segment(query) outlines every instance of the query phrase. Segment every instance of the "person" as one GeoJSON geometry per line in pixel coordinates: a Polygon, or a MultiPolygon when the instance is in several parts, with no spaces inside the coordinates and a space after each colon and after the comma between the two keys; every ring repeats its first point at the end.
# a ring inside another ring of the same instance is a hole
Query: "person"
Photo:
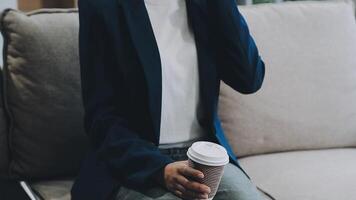
{"type": "Polygon", "coordinates": [[[85,112],[84,121],[85,129],[90,139],[90,149],[72,188],[71,195],[74,200],[99,200],[103,199],[138,200],[158,199],[162,200],[179,199],[207,199],[210,191],[209,187],[193,180],[204,175],[200,171],[190,168],[187,164],[186,150],[194,142],[200,140],[215,142],[225,147],[230,158],[230,162],[226,167],[218,192],[214,199],[245,200],[260,200],[259,194],[246,173],[241,167],[228,142],[224,135],[217,113],[217,109],[220,81],[224,82],[235,90],[243,94],[255,93],[261,88],[265,73],[265,67],[248,27],[234,0],[79,0],[80,29],[79,41],[82,89],[82,94],[85,112]]]}

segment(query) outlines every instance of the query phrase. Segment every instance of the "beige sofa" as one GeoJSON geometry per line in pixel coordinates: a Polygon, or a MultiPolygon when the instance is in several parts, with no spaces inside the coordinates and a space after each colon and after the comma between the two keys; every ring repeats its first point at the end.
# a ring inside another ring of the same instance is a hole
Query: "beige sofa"
{"type": "MultiPolygon", "coordinates": [[[[219,113],[223,127],[235,152],[240,158],[241,164],[256,184],[279,200],[349,200],[356,199],[356,46],[356,26],[354,5],[349,1],[337,2],[295,2],[239,7],[249,26],[266,64],[266,74],[264,84],[260,91],[252,95],[242,95],[223,84],[220,93],[219,113]]],[[[7,10],[2,13],[0,29],[5,39],[4,54],[4,66],[2,71],[0,111],[0,177],[27,181],[40,198],[51,200],[68,200],[73,179],[78,171],[87,146],[87,139],[83,129],[78,56],[78,18],[76,10],[42,10],[27,14],[12,10],[7,10]]]]}

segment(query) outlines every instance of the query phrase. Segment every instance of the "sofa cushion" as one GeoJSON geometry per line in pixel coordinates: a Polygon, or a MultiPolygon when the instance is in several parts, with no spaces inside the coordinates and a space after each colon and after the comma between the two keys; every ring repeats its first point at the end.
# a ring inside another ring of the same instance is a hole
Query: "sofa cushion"
{"type": "Polygon", "coordinates": [[[31,188],[37,195],[40,199],[51,200],[70,200],[71,198],[70,192],[74,181],[70,179],[61,179],[63,180],[44,181],[34,182],[30,183],[31,188]]]}
{"type": "Polygon", "coordinates": [[[356,175],[356,148],[350,149],[340,149],[318,150],[301,151],[254,156],[249,157],[239,160],[242,166],[250,176],[256,185],[267,191],[277,199],[300,200],[333,200],[338,199],[340,200],[355,199],[356,195],[355,185],[356,175]]]}
{"type": "Polygon", "coordinates": [[[7,176],[9,160],[8,153],[7,132],[7,121],[5,117],[5,114],[3,106],[3,97],[2,92],[3,94],[2,73],[2,69],[0,66],[0,177],[5,177],[7,176]]]}
{"type": "Polygon", "coordinates": [[[25,178],[46,178],[58,176],[73,175],[78,171],[84,153],[86,149],[87,140],[83,126],[83,112],[81,98],[80,75],[78,52],[78,16],[76,10],[43,10],[26,14],[13,10],[7,10],[1,17],[1,30],[5,38],[6,50],[4,71],[6,107],[10,118],[10,131],[9,136],[11,156],[10,172],[14,177],[25,178]]]}
{"type": "Polygon", "coordinates": [[[226,134],[236,154],[242,156],[272,152],[303,149],[314,149],[336,147],[351,147],[356,146],[356,58],[356,27],[353,4],[348,2],[289,2],[271,5],[261,5],[240,7],[240,11],[244,15],[264,61],[266,65],[266,73],[264,83],[261,90],[252,95],[245,95],[237,93],[226,85],[222,83],[219,107],[219,114],[226,134]]]}

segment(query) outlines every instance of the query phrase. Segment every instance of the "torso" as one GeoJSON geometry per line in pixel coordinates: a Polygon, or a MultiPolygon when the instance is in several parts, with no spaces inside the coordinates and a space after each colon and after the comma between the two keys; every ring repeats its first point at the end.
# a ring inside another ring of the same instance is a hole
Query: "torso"
{"type": "Polygon", "coordinates": [[[177,145],[198,139],[204,137],[204,132],[197,119],[198,106],[200,102],[199,87],[199,78],[197,53],[194,36],[193,32],[189,29],[187,17],[186,5],[184,0],[144,0],[149,16],[156,40],[160,54],[162,71],[162,99],[160,137],[160,146],[169,145],[177,145]]]}

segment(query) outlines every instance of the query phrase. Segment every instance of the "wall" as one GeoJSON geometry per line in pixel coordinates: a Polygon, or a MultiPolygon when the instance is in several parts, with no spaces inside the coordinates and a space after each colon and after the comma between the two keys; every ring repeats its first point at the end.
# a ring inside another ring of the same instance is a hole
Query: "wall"
{"type": "Polygon", "coordinates": [[[38,9],[43,8],[71,8],[76,6],[76,0],[17,0],[19,10],[25,11],[29,11],[38,9]]]}
{"type": "MultiPolygon", "coordinates": [[[[17,6],[17,4],[16,0],[0,0],[0,8],[1,12],[6,8],[16,8],[17,6]]],[[[4,65],[3,64],[3,58],[2,51],[3,43],[3,39],[1,35],[0,40],[0,47],[1,51],[0,56],[0,66],[4,65]]]]}

